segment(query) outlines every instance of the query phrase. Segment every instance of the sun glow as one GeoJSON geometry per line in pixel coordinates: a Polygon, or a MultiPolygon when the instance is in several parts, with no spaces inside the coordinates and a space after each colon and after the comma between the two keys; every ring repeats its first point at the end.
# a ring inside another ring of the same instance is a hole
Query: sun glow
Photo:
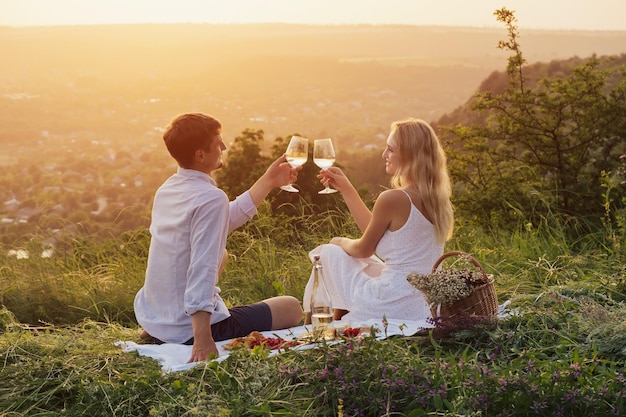
{"type": "Polygon", "coordinates": [[[469,1],[465,0],[390,0],[383,2],[376,0],[275,0],[179,0],[175,2],[160,0],[0,0],[0,25],[16,26],[101,24],[108,23],[214,23],[218,24],[272,22],[315,24],[393,24],[495,27],[493,11],[502,7],[506,7],[516,12],[520,27],[550,29],[600,30],[626,30],[626,3],[622,0],[602,0],[573,2],[569,0],[498,0],[469,1]]]}

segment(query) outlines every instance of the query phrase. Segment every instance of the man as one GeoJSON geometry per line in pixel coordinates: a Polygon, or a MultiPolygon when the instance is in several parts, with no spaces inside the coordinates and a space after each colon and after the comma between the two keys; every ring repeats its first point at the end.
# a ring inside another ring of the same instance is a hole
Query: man
{"type": "Polygon", "coordinates": [[[302,310],[298,300],[290,296],[279,296],[250,305],[227,308],[219,294],[218,279],[227,258],[225,246],[228,233],[243,224],[255,215],[258,206],[273,188],[295,181],[299,168],[291,168],[283,155],[275,161],[250,189],[231,202],[223,191],[216,186],[210,174],[222,166],[221,154],[226,148],[221,135],[221,123],[209,115],[193,113],[180,115],[171,121],[163,135],[168,150],[179,166],[176,173],[165,182],[156,192],[152,209],[151,238],[145,282],[135,297],[134,306],[136,318],[143,329],[142,338],[160,342],[193,344],[190,362],[205,361],[211,353],[219,353],[214,342],[246,335],[254,330],[262,331],[287,328],[299,324],[302,318],[302,310]]]}

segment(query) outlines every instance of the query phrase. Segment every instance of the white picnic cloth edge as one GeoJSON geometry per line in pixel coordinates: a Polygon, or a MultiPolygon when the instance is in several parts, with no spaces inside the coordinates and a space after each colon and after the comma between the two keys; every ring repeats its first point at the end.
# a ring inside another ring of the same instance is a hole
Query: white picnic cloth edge
{"type": "MultiPolygon", "coordinates": [[[[125,352],[136,352],[141,356],[153,358],[160,363],[163,372],[170,372],[183,371],[205,362],[186,363],[191,355],[192,346],[169,343],[159,345],[155,344],[140,344],[130,341],[118,341],[113,344],[121,348],[125,352]]],[[[381,339],[396,335],[412,335],[423,329],[434,328],[433,324],[427,320],[412,321],[388,320],[386,331],[382,321],[373,319],[358,323],[345,323],[340,320],[334,322],[334,327],[350,327],[369,328],[373,326],[377,329],[376,338],[381,339]]],[[[265,337],[278,337],[288,340],[292,340],[310,331],[310,326],[299,326],[286,329],[261,332],[265,337]]],[[[498,307],[498,318],[505,318],[519,314],[516,310],[509,309],[510,301],[509,299],[498,307]]],[[[216,342],[220,354],[214,361],[222,361],[228,357],[229,351],[222,347],[233,339],[216,342]]],[[[290,348],[294,349],[309,349],[318,346],[314,344],[308,344],[290,348]]],[[[281,350],[271,350],[270,357],[279,354],[281,350]]]]}
{"type": "MultiPolygon", "coordinates": [[[[159,362],[164,372],[184,371],[205,362],[186,363],[191,355],[192,346],[172,343],[156,344],[140,344],[130,341],[116,341],[115,345],[122,348],[123,352],[136,352],[141,356],[153,358],[159,362]]],[[[363,328],[375,326],[378,330],[376,334],[376,338],[383,338],[395,335],[411,335],[425,328],[430,328],[434,326],[425,320],[417,321],[410,321],[388,320],[386,333],[382,320],[370,320],[356,324],[334,321],[336,327],[342,326],[363,328]]],[[[261,332],[265,337],[279,337],[289,341],[311,331],[310,326],[299,326],[286,329],[261,332]]],[[[220,354],[214,361],[222,361],[228,357],[229,351],[222,347],[233,339],[216,342],[220,354]]],[[[306,349],[316,347],[314,343],[290,348],[294,349],[306,349]]],[[[270,356],[280,354],[281,350],[271,350],[270,356]]]]}

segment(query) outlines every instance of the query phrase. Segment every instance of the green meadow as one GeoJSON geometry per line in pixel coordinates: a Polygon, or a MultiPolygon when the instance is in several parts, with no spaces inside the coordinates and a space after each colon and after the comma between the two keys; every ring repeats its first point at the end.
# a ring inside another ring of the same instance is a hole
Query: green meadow
{"type": "MultiPolygon", "coordinates": [[[[0,273],[5,307],[1,310],[0,359],[0,408],[3,416],[85,415],[146,416],[220,415],[227,416],[394,416],[475,416],[580,415],[593,416],[624,415],[626,385],[624,366],[626,359],[624,250],[618,254],[603,245],[604,229],[580,242],[579,249],[573,251],[555,217],[533,229],[520,224],[515,232],[486,231],[460,225],[447,249],[471,252],[487,272],[494,274],[500,303],[509,300],[517,315],[494,322],[476,320],[442,325],[420,334],[379,340],[368,338],[305,351],[293,350],[272,357],[262,348],[235,351],[223,362],[208,362],[184,372],[163,373],[157,361],[122,351],[113,343],[120,340],[139,342],[139,330],[133,320],[132,299],[142,282],[149,236],[145,229],[101,244],[85,244],[64,258],[3,258],[0,273]]],[[[298,218],[307,228],[290,238],[290,224],[278,225],[270,212],[265,211],[233,236],[228,246],[232,258],[221,282],[227,303],[249,302],[279,294],[301,296],[310,268],[306,250],[334,235],[353,233],[353,226],[345,215],[298,218]],[[279,240],[268,237],[265,230],[270,224],[279,240]]]]}
{"type": "MultiPolygon", "coordinates": [[[[12,242],[3,241],[0,256],[0,416],[456,416],[622,416],[626,414],[626,122],[626,56],[578,58],[528,65],[520,47],[513,13],[503,8],[495,13],[508,30],[508,39],[498,46],[510,55],[506,72],[492,74],[467,103],[439,120],[436,127],[447,153],[455,208],[455,231],[445,250],[469,252],[495,280],[499,303],[509,302],[510,316],[496,320],[472,316],[436,322],[434,328],[409,335],[381,339],[366,337],[306,350],[289,349],[274,357],[263,347],[235,350],[223,361],[208,361],[187,371],[164,373],[156,360],[124,352],[113,343],[120,340],[140,342],[132,301],[143,282],[150,236],[146,226],[118,229],[82,227],[79,221],[65,229],[84,233],[67,233],[51,257],[36,256],[48,236],[36,232],[20,235],[16,226],[4,226],[5,237],[20,236],[12,242]],[[14,243],[32,255],[24,259],[8,254],[14,243]]],[[[358,229],[337,196],[314,200],[320,187],[312,168],[298,177],[302,193],[290,200],[278,192],[262,204],[256,217],[228,237],[229,260],[219,285],[229,306],[287,293],[301,299],[311,268],[307,252],[335,236],[359,237],[358,229]]],[[[262,150],[263,131],[248,130],[236,138],[218,182],[231,194],[240,189],[271,160],[262,150]]],[[[7,187],[24,176],[6,172],[0,178],[7,187]]],[[[41,216],[41,232],[61,220],[41,216]]],[[[372,204],[371,189],[362,188],[362,196],[372,204]]],[[[285,142],[278,141],[272,152],[281,153],[285,142]]]]}

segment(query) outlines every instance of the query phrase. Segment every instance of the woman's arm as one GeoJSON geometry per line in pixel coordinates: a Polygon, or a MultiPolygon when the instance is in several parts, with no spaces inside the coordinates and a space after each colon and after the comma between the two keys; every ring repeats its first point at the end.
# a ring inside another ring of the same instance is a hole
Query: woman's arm
{"type": "Polygon", "coordinates": [[[363,234],[371,220],[372,214],[359,195],[356,189],[345,175],[342,170],[336,167],[332,167],[324,170],[318,175],[323,185],[330,185],[341,193],[348,208],[355,222],[363,234]]]}
{"type": "MultiPolygon", "coordinates": [[[[365,258],[371,256],[375,253],[378,243],[396,215],[400,215],[403,207],[397,207],[401,202],[397,197],[397,190],[387,190],[380,194],[375,203],[371,215],[370,220],[362,236],[357,239],[351,239],[343,237],[336,237],[332,239],[330,243],[337,245],[343,248],[345,252],[352,256],[359,258],[365,258]]],[[[405,202],[409,201],[405,199],[405,202]]]]}

